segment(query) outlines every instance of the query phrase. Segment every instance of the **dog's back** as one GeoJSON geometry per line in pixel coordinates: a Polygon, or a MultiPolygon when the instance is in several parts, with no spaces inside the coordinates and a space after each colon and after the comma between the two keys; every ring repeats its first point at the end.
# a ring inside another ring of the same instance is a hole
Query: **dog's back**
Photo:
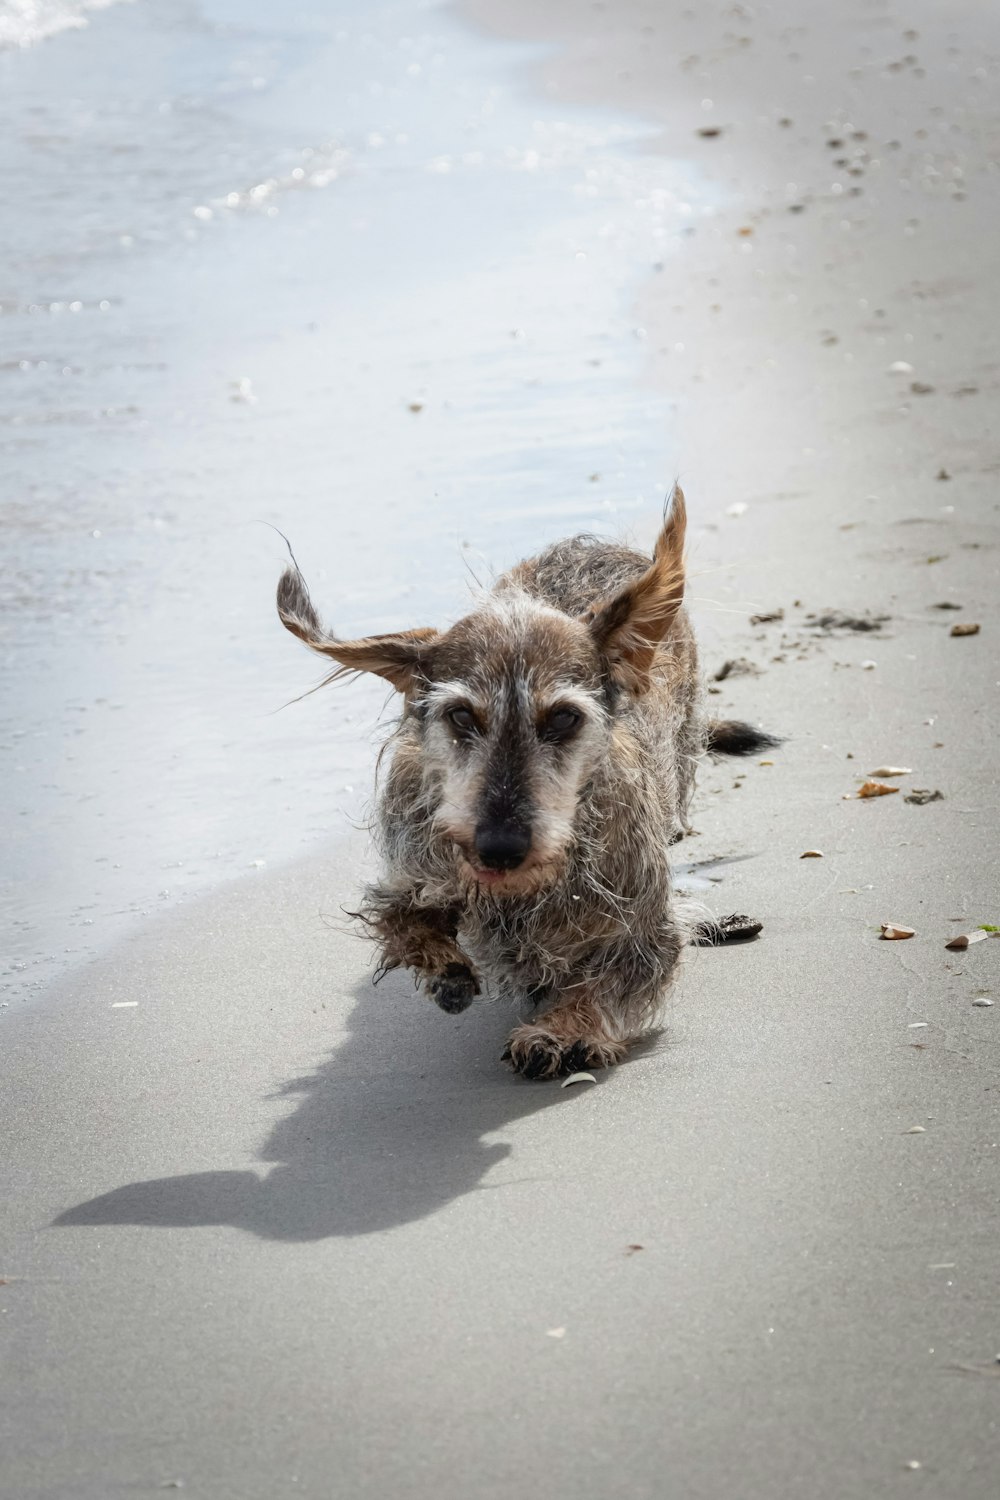
{"type": "Polygon", "coordinates": [[[522,561],[501,577],[496,586],[496,593],[515,587],[573,617],[582,615],[599,600],[610,598],[625,585],[641,577],[649,567],[649,557],[628,548],[585,533],[555,543],[533,558],[522,561]]]}

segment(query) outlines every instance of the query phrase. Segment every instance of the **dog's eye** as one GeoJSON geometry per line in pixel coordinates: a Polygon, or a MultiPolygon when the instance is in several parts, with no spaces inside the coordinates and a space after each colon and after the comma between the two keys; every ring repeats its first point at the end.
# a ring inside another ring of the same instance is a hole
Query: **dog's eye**
{"type": "Polygon", "coordinates": [[[447,717],[453,726],[460,734],[465,735],[473,733],[476,727],[475,717],[470,709],[466,707],[458,707],[449,711],[447,717]]]}
{"type": "Polygon", "coordinates": [[[547,716],[542,727],[543,737],[555,740],[565,739],[570,735],[580,721],[581,715],[573,710],[564,708],[555,710],[547,716]]]}

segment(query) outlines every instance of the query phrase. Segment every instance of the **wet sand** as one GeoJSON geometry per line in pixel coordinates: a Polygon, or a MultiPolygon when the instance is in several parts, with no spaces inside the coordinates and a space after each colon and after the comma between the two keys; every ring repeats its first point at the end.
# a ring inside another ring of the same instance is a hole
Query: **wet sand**
{"type": "MultiPolygon", "coordinates": [[[[619,289],[638,414],[662,422],[647,451],[681,472],[696,519],[693,598],[708,672],[742,656],[760,670],[720,681],[713,702],[790,736],[772,764],[707,769],[689,858],[753,856],[715,869],[718,905],[763,916],[764,937],[746,950],[691,953],[660,1041],[589,1091],[519,1085],[495,1064],[507,1018],[489,1006],[454,1020],[430,1012],[402,978],[370,991],[364,948],[334,920],[368,858],[360,834],[277,871],[264,870],[136,929],[75,976],[7,1018],[2,1072],[12,1173],[2,1257],[5,1333],[16,1340],[2,1449],[10,1494],[88,1498],[176,1482],[223,1500],[302,1495],[756,1497],[911,1495],[983,1500],[994,1494],[997,1457],[997,1006],[999,940],[950,954],[945,939],[997,916],[997,473],[994,281],[997,247],[997,23],[982,7],[866,6],[832,18],[794,8],[473,4],[461,13],[487,33],[548,48],[521,55],[527,108],[622,113],[651,126],[645,153],[703,176],[711,214],[677,225],[677,246],[619,289]],[[912,767],[897,794],[866,802],[847,795],[878,766],[912,767]],[[815,623],[828,611],[889,616],[871,633],[815,623]],[[886,920],[918,929],[909,942],[879,942],[886,920]],[[978,636],[952,638],[954,621],[980,622],[978,636]],[[943,794],[924,806],[905,799],[920,786],[943,794]]],[[[561,513],[523,523],[589,520],[564,468],[561,513]]],[[[451,478],[471,483],[481,426],[451,478]]],[[[499,403],[509,433],[530,403],[499,403]]],[[[586,412],[572,384],[556,410],[586,412]]]]}

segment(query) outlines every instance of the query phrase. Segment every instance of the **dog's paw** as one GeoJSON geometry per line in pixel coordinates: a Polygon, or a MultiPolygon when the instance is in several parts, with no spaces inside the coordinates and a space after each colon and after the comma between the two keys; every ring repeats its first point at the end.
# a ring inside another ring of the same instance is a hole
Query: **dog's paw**
{"type": "Polygon", "coordinates": [[[458,962],[450,962],[441,973],[426,980],[426,991],[442,1010],[449,1014],[459,1014],[469,1007],[481,990],[475,975],[468,965],[458,962]]]}
{"type": "Polygon", "coordinates": [[[500,1060],[507,1062],[515,1073],[529,1080],[549,1079],[592,1068],[602,1069],[613,1065],[625,1054],[625,1044],[605,1037],[579,1038],[569,1041],[560,1038],[539,1025],[523,1025],[512,1031],[500,1060]]]}

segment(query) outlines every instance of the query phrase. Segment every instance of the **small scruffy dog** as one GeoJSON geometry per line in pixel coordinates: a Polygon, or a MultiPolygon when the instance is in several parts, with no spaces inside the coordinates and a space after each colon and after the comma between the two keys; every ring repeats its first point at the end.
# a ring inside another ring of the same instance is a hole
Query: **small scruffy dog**
{"type": "Polygon", "coordinates": [[[425,628],[343,642],[322,627],[297,566],[286,570],[278,587],[278,611],[285,628],[338,665],[327,682],[358,671],[379,674],[403,696],[403,714],[390,742],[391,764],[378,804],[378,842],[385,866],[381,880],[367,888],[359,915],[380,946],[378,972],[409,966],[441,1009],[454,1014],[468,1007],[483,985],[535,1008],[533,1017],[512,1030],[503,1058],[528,1079],[614,1064],[654,1019],[690,932],[672,895],[668,847],[685,833],[697,762],[709,748],[742,754],[774,741],[741,723],[706,723],[695,642],[683,602],[686,513],[683,493],[675,486],[652,557],[587,536],[565,540],[509,570],[475,610],[445,631],[425,628]]]}

